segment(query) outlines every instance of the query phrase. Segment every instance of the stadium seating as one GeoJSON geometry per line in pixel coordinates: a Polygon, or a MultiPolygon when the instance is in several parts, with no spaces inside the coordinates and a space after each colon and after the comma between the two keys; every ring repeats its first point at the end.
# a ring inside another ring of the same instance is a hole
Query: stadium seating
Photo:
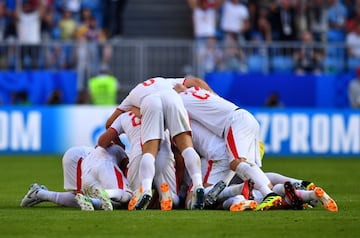
{"type": "Polygon", "coordinates": [[[328,56],[324,58],[323,63],[323,67],[325,72],[328,73],[339,73],[344,71],[345,69],[344,59],[340,57],[339,57],[328,56]]]}
{"type": "Polygon", "coordinates": [[[354,72],[359,66],[360,68],[360,58],[350,57],[347,60],[347,70],[351,72],[354,72]]]}
{"type": "Polygon", "coordinates": [[[271,60],[271,64],[272,72],[277,73],[289,73],[293,72],[294,68],[294,63],[293,59],[289,56],[273,56],[271,60]]]}
{"type": "Polygon", "coordinates": [[[268,68],[268,64],[267,60],[264,56],[258,55],[251,55],[247,58],[248,72],[251,73],[261,73],[265,71],[263,70],[268,68]]]}

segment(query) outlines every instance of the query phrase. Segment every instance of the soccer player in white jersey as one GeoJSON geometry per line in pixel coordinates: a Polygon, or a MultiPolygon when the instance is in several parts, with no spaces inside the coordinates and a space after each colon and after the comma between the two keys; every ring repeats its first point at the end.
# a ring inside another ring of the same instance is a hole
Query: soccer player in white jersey
{"type": "MultiPolygon", "coordinates": [[[[264,197],[260,192],[255,189],[253,194],[251,180],[247,180],[241,184],[232,184],[226,188],[226,183],[230,182],[228,177],[229,169],[229,158],[226,149],[225,140],[217,136],[199,123],[191,119],[193,134],[193,141],[194,147],[201,156],[202,160],[205,164],[203,173],[204,177],[205,193],[205,204],[209,206],[213,205],[217,200],[221,202],[224,209],[232,211],[242,211],[246,209],[253,209],[262,201],[264,197]],[[251,201],[252,198],[256,201],[251,201]]],[[[336,202],[320,187],[316,187],[314,183],[282,175],[278,173],[271,172],[267,172],[266,175],[274,186],[273,190],[283,198],[282,206],[276,207],[279,208],[302,210],[307,203],[314,204],[319,200],[328,211],[336,212],[338,210],[336,202]]]]}
{"type": "MultiPolygon", "coordinates": [[[[42,202],[52,202],[61,206],[78,208],[79,206],[83,210],[88,210],[101,209],[101,201],[96,198],[89,198],[80,194],[82,181],[81,180],[82,173],[81,166],[83,161],[94,148],[86,146],[75,146],[68,149],[64,154],[62,158],[63,173],[64,179],[64,188],[66,192],[49,191],[44,185],[40,185],[36,183],[32,184],[28,192],[21,201],[20,206],[25,207],[31,207],[42,202]]],[[[126,166],[127,156],[120,152],[121,150],[119,146],[115,145],[108,151],[115,156],[120,167],[126,166]]],[[[106,190],[111,196],[111,200],[114,206],[120,206],[119,202],[115,202],[120,200],[116,193],[114,193],[110,190],[106,190]]],[[[114,189],[118,188],[117,184],[114,189]]]]}
{"type": "Polygon", "coordinates": [[[86,196],[97,198],[101,200],[102,210],[113,210],[113,206],[110,198],[116,198],[116,202],[123,204],[127,204],[132,197],[133,193],[129,186],[129,182],[119,167],[118,164],[117,158],[128,158],[123,148],[118,145],[114,144],[105,148],[98,145],[92,152],[90,152],[84,160],[81,166],[82,172],[82,191],[86,196]]]}
{"type": "Polygon", "coordinates": [[[186,168],[192,180],[194,187],[193,205],[192,209],[202,209],[204,206],[203,198],[204,194],[201,171],[200,158],[194,149],[192,144],[191,131],[187,112],[180,97],[173,89],[173,84],[174,80],[157,77],[145,81],[137,85],[122,102],[114,113],[108,120],[106,124],[108,127],[118,115],[128,110],[133,106],[140,108],[141,118],[142,122],[141,129],[142,151],[142,157],[140,165],[140,175],[142,192],[140,197],[133,195],[133,199],[136,204],[134,210],[144,210],[148,205],[152,196],[152,185],[155,174],[155,160],[161,141],[164,137],[164,130],[168,129],[172,140],[173,140],[183,156],[186,168]]]}
{"type": "MultiPolygon", "coordinates": [[[[191,120],[191,122],[193,133],[193,143],[196,150],[201,156],[202,167],[204,176],[203,180],[205,188],[205,202],[206,208],[214,208],[214,206],[218,204],[217,200],[220,199],[224,209],[234,211],[242,211],[246,209],[250,209],[252,210],[256,208],[257,204],[254,200],[250,200],[249,201],[253,184],[252,180],[247,180],[241,184],[232,185],[226,188],[227,185],[230,181],[230,177],[226,183],[228,175],[231,171],[229,165],[229,158],[226,151],[226,145],[224,140],[213,133],[196,121],[191,120]]],[[[188,198],[186,202],[192,202],[188,198]]],[[[190,205],[186,203],[187,208],[190,205]]]]}
{"type": "Polygon", "coordinates": [[[180,94],[190,118],[198,122],[218,136],[222,138],[226,141],[226,147],[231,160],[230,164],[230,168],[238,174],[242,180],[246,180],[251,178],[255,183],[255,188],[259,190],[264,196],[263,202],[259,204],[256,209],[261,210],[267,210],[273,206],[278,205],[281,201],[281,197],[272,191],[272,184],[261,169],[260,143],[260,133],[259,124],[255,118],[248,111],[241,109],[233,103],[219,96],[199,87],[186,88],[177,83],[174,88],[180,94]]]}
{"type": "MultiPolygon", "coordinates": [[[[119,137],[123,133],[127,134],[130,144],[129,161],[127,173],[127,177],[130,183],[130,186],[134,191],[141,186],[141,182],[139,174],[139,168],[142,156],[140,130],[141,120],[133,111],[128,111],[117,117],[110,127],[99,137],[99,145],[105,146],[111,142],[115,138],[119,137]]],[[[177,194],[176,178],[175,173],[175,163],[174,156],[171,150],[171,145],[169,135],[166,130],[164,139],[161,142],[160,147],[155,162],[155,171],[154,184],[160,196],[160,206],[161,210],[171,210],[173,206],[176,207],[179,205],[179,198],[177,194]]],[[[135,205],[134,203],[129,203],[128,209],[133,210],[135,205]]]]}

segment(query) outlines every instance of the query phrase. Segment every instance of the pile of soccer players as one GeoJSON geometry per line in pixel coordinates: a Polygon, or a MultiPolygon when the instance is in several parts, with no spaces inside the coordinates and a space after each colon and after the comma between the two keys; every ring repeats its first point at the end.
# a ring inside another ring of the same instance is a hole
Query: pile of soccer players
{"type": "Polygon", "coordinates": [[[309,181],[289,177],[276,173],[264,173],[261,168],[264,149],[260,137],[260,125],[251,113],[216,94],[203,79],[196,78],[167,78],[155,77],[138,84],[116,108],[106,123],[106,131],[99,136],[97,145],[93,148],[89,147],[72,147],[63,155],[64,186],[65,192],[49,191],[44,185],[32,184],[20,205],[28,208],[46,200],[63,206],[76,207],[86,211],[122,209],[135,210],[158,209],[164,210],[181,209],[201,210],[206,209],[220,209],[232,211],[282,209],[293,209],[298,210],[316,206],[319,201],[329,211],[338,212],[337,204],[324,190],[309,181]],[[126,135],[131,148],[127,152],[119,137],[122,133],[126,135]]]}

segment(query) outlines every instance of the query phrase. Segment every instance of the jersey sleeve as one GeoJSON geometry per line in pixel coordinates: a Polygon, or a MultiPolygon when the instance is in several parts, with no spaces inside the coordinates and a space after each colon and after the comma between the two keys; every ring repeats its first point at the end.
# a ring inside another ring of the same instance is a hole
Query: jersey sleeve
{"type": "Polygon", "coordinates": [[[121,116],[117,117],[111,125],[110,127],[116,131],[118,135],[123,134],[121,133],[125,133],[122,127],[122,126],[121,122],[123,117],[120,115],[121,116]]]}
{"type": "Polygon", "coordinates": [[[184,85],[186,78],[166,78],[166,79],[172,86],[173,88],[176,84],[180,84],[184,85]]]}

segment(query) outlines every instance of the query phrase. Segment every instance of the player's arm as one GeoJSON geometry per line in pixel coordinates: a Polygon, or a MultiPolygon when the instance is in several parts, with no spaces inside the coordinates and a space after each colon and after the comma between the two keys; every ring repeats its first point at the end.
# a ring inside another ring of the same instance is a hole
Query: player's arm
{"type": "Polygon", "coordinates": [[[211,92],[214,93],[214,92],[211,88],[203,79],[194,77],[190,77],[192,78],[185,78],[183,85],[188,88],[196,86],[202,88],[211,92]]]}
{"type": "Polygon", "coordinates": [[[109,147],[112,143],[118,139],[118,133],[114,128],[110,127],[104,132],[104,133],[99,136],[97,145],[102,147],[105,148],[109,147]]]}
{"type": "Polygon", "coordinates": [[[106,129],[108,129],[119,115],[121,115],[124,111],[118,108],[115,109],[115,110],[109,118],[107,119],[106,124],[106,129]]]}

